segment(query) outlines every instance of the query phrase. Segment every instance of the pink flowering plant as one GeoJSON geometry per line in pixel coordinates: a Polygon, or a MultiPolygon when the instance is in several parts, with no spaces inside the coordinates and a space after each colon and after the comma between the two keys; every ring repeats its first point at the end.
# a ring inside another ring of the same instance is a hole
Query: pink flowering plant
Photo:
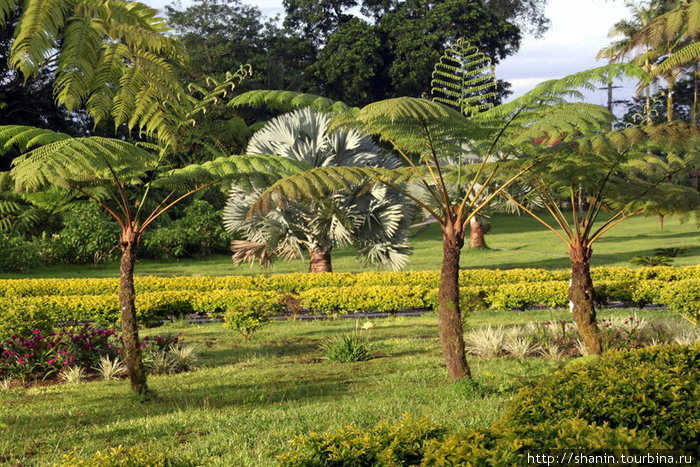
{"type": "Polygon", "coordinates": [[[0,343],[0,377],[10,377],[24,380],[28,378],[39,379],[45,379],[57,373],[64,367],[71,365],[77,365],[87,368],[94,366],[103,355],[112,358],[121,353],[119,342],[115,335],[115,330],[98,328],[87,324],[80,327],[66,327],[47,333],[35,328],[30,335],[23,335],[15,334],[11,338],[0,343]]]}

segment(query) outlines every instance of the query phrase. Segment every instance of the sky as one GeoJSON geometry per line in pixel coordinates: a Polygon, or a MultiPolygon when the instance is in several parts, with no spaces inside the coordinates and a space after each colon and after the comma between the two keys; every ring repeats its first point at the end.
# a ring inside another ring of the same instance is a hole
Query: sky
{"type": "MultiPolygon", "coordinates": [[[[542,81],[562,77],[573,73],[606,64],[595,59],[599,50],[609,44],[608,32],[614,23],[629,16],[624,0],[548,0],[546,14],[551,20],[551,28],[541,39],[525,35],[518,53],[507,58],[496,66],[496,77],[511,82],[514,93],[511,97],[516,97],[526,92],[542,81]]],[[[242,0],[246,3],[257,6],[266,16],[283,15],[282,0],[242,0]]],[[[623,88],[615,90],[615,99],[629,99],[633,93],[634,83],[619,83],[623,88]]],[[[596,104],[605,105],[607,101],[607,93],[603,90],[585,95],[587,101],[596,104]]],[[[146,0],[147,4],[160,9],[171,1],[167,0],[146,0]]],[[[187,0],[182,0],[182,5],[187,6],[187,0]]]]}

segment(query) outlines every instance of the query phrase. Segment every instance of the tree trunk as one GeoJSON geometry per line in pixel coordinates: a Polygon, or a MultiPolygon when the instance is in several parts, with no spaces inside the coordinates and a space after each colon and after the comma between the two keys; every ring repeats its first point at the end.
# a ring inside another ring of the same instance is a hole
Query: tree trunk
{"type": "Polygon", "coordinates": [[[459,263],[461,249],[464,243],[464,232],[459,219],[454,225],[446,225],[443,230],[443,258],[438,296],[438,303],[439,323],[438,327],[442,350],[449,376],[453,380],[459,380],[463,378],[471,378],[470,370],[466,360],[462,323],[459,302],[459,263]]]}
{"type": "Polygon", "coordinates": [[[332,272],[331,253],[331,248],[324,249],[316,245],[310,249],[309,247],[310,261],[309,273],[313,273],[332,272]]]}
{"type": "Polygon", "coordinates": [[[120,270],[120,286],[119,297],[121,309],[121,321],[122,337],[125,353],[126,362],[132,390],[138,394],[143,394],[147,391],[145,366],[143,362],[138,333],[138,325],[136,315],[134,278],[133,274],[136,255],[140,241],[140,234],[127,229],[121,236],[121,246],[122,252],[120,270]]]}
{"type": "Polygon", "coordinates": [[[658,216],[658,220],[659,230],[663,230],[664,226],[664,214],[659,214],[658,216]]]}
{"type": "Polygon", "coordinates": [[[485,242],[485,230],[483,225],[475,216],[470,219],[470,248],[486,248],[487,246],[485,242]]]}
{"type": "Polygon", "coordinates": [[[568,248],[572,266],[571,282],[568,294],[569,298],[572,303],[572,309],[573,319],[577,324],[587,350],[589,354],[600,354],[602,350],[602,338],[601,333],[597,325],[594,298],[594,290],[590,272],[590,260],[592,251],[589,247],[576,242],[568,248]]]}

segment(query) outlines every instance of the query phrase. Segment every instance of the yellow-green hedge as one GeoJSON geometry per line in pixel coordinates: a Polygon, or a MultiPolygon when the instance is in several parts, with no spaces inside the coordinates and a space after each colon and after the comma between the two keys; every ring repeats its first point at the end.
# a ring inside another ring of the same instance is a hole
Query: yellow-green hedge
{"type": "MultiPolygon", "coordinates": [[[[318,288],[359,286],[364,287],[381,286],[419,286],[437,289],[439,282],[439,271],[405,271],[401,272],[379,272],[316,274],[300,273],[265,276],[191,276],[169,277],[140,276],[135,279],[137,293],[190,290],[197,291],[236,290],[269,291],[284,293],[295,293],[318,288]]],[[[0,280],[0,298],[57,295],[108,295],[118,293],[119,282],[118,278],[100,278],[96,279],[22,279],[0,280]]],[[[460,286],[500,286],[504,284],[561,281],[568,281],[570,272],[566,270],[550,271],[539,269],[518,269],[504,270],[475,269],[460,271],[460,286]]],[[[591,269],[594,283],[607,282],[655,280],[664,282],[696,279],[700,280],[700,266],[660,267],[649,268],[604,267],[591,269]]]]}

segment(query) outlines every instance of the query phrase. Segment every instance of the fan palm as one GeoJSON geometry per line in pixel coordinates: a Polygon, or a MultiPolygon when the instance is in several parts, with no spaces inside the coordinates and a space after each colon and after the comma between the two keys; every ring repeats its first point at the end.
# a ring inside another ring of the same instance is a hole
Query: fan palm
{"type": "MultiPolygon", "coordinates": [[[[289,202],[265,214],[247,216],[249,209],[262,192],[259,190],[249,193],[239,187],[232,188],[224,214],[224,223],[229,233],[242,232],[244,240],[233,241],[234,261],[238,264],[248,260],[266,264],[277,258],[289,259],[303,256],[304,249],[308,252],[310,259],[309,272],[332,272],[331,252],[334,247],[354,244],[361,259],[370,264],[384,264],[393,269],[403,268],[408,256],[408,226],[410,219],[406,197],[378,185],[367,189],[360,185],[351,192],[298,202],[289,202]]],[[[328,131],[330,116],[307,108],[278,116],[253,135],[247,147],[247,154],[271,154],[303,163],[309,167],[348,166],[395,167],[398,163],[393,157],[385,154],[366,136],[354,129],[328,131]]]]}
{"type": "MultiPolygon", "coordinates": [[[[359,109],[348,109],[334,119],[334,126],[354,127],[377,136],[392,146],[407,165],[396,169],[361,167],[321,167],[284,178],[265,191],[253,205],[251,213],[267,211],[289,200],[323,196],[331,192],[347,190],[371,177],[374,181],[402,193],[435,218],[442,230],[443,258],[438,296],[439,330],[442,349],[449,375],[453,380],[471,376],[465,357],[458,287],[460,251],[464,244],[465,230],[470,221],[507,187],[545,158],[555,154],[570,141],[580,139],[588,141],[592,152],[604,147],[628,145],[629,139],[603,133],[613,117],[606,109],[594,105],[566,103],[564,97],[581,96],[576,90],[582,86],[590,88],[600,81],[607,82],[623,74],[644,75],[638,67],[627,65],[610,65],[545,83],[512,102],[479,113],[465,112],[470,117],[434,101],[405,97],[376,102],[359,109]],[[444,164],[446,158],[462,153],[465,144],[480,155],[480,163],[460,168],[444,164]],[[428,203],[411,192],[414,185],[420,185],[433,201],[428,203]]],[[[255,104],[294,105],[295,98],[302,106],[311,105],[330,111],[344,107],[322,99],[274,91],[238,95],[231,105],[255,104]]],[[[479,83],[482,92],[488,92],[488,86],[479,83]]]]}
{"type": "Polygon", "coordinates": [[[244,186],[266,185],[280,176],[299,169],[299,165],[285,159],[269,157],[224,157],[202,164],[169,170],[163,159],[163,151],[156,154],[146,149],[153,146],[139,146],[119,140],[97,137],[76,138],[46,130],[23,126],[2,126],[0,130],[0,151],[15,147],[23,154],[14,160],[10,175],[15,191],[22,192],[46,191],[58,187],[79,194],[102,207],[120,225],[118,244],[121,250],[120,279],[121,329],[132,390],[140,394],[147,390],[146,377],[139,344],[135,305],[134,268],[137,253],[144,231],[158,218],[187,197],[209,186],[229,180],[235,180],[244,186]]]}

